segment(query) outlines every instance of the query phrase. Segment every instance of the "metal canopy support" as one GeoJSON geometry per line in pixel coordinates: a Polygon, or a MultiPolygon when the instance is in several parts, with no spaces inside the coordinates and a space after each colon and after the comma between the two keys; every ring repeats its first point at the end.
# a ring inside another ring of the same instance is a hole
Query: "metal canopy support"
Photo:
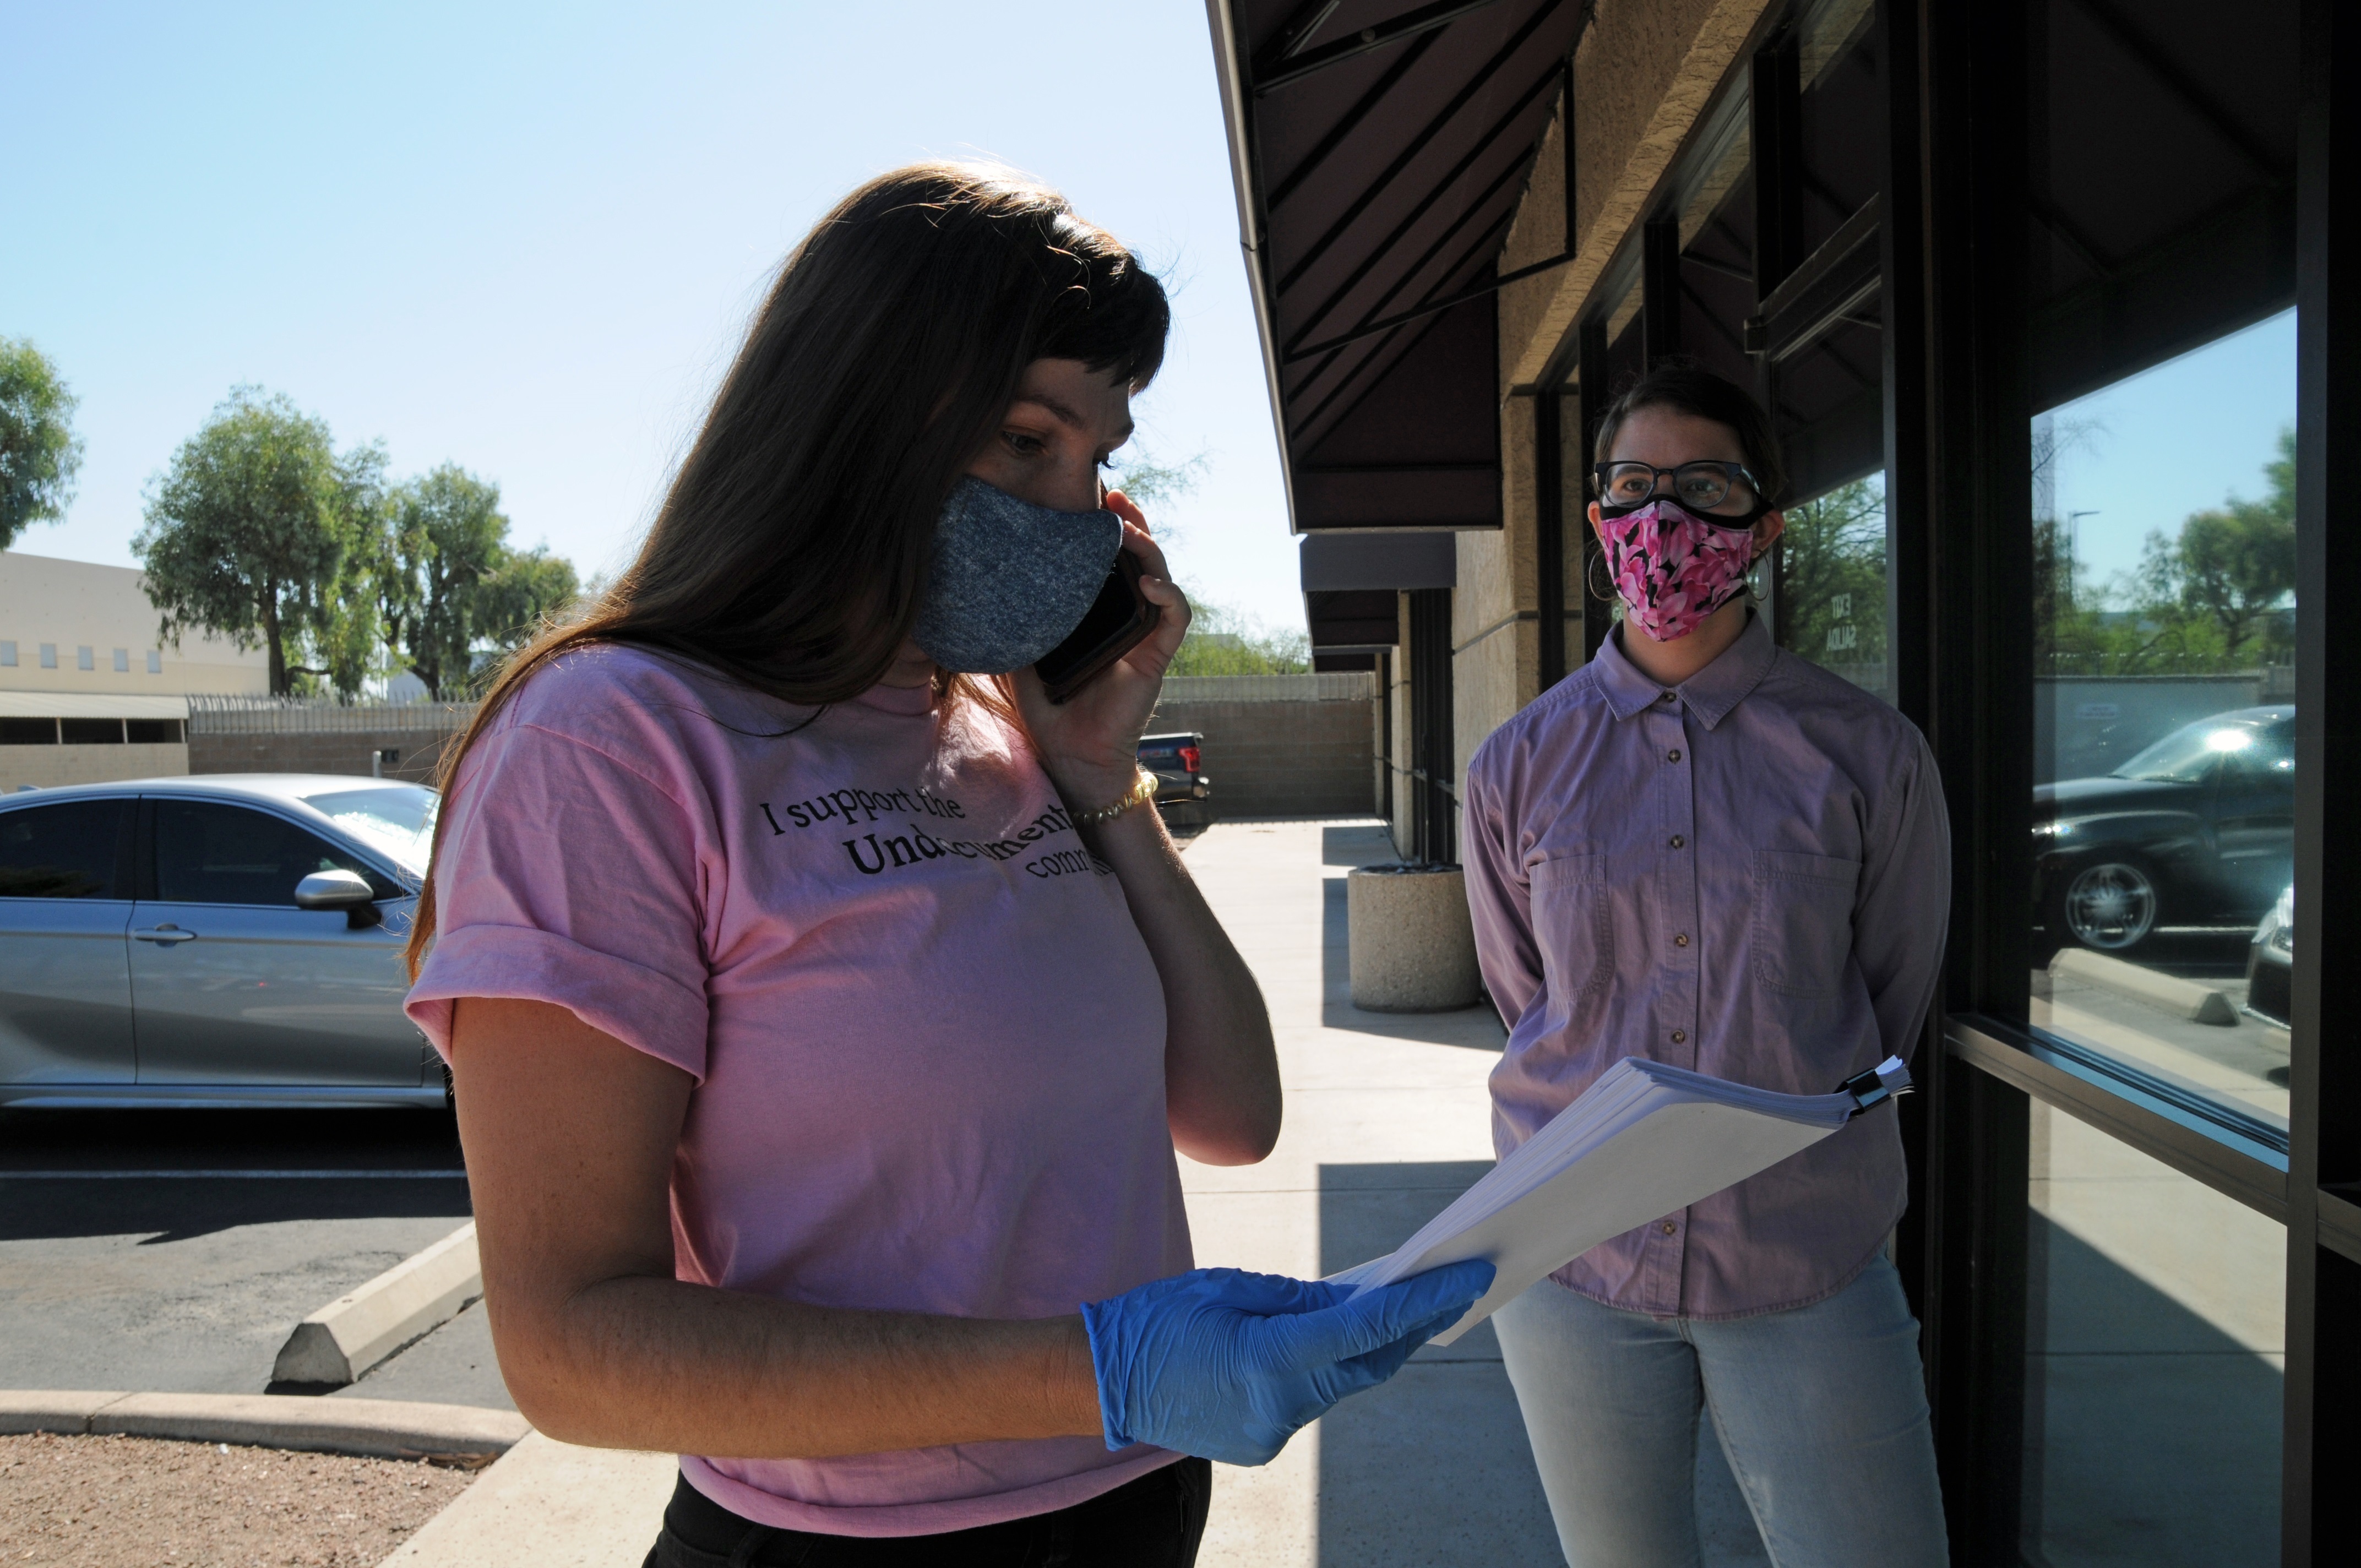
{"type": "Polygon", "coordinates": [[[1642,237],[1642,360],[1647,367],[1652,367],[1680,353],[1681,261],[1677,216],[1662,214],[1644,225],[1642,237]]]}
{"type": "MultiPolygon", "coordinates": [[[[1348,59],[1407,39],[1427,37],[1462,16],[1496,4],[1499,0],[1441,0],[1389,22],[1362,29],[1349,39],[1297,53],[1292,46],[1286,52],[1296,56],[1291,61],[1274,60],[1268,68],[1257,64],[1252,88],[1258,95],[1283,87],[1348,59]]],[[[1309,26],[1299,38],[1307,42],[1312,29],[1309,26]]],[[[1324,20],[1328,11],[1322,11],[1320,20],[1324,20]]]]}
{"type": "Polygon", "coordinates": [[[1802,208],[1799,48],[1791,29],[1760,48],[1751,62],[1751,140],[1755,206],[1754,263],[1757,299],[1767,299],[1799,260],[1802,208]]]}
{"type": "Polygon", "coordinates": [[[1565,528],[1561,394],[1551,390],[1536,395],[1532,400],[1535,465],[1535,529],[1536,608],[1538,615],[1538,685],[1543,691],[1554,685],[1567,673],[1565,626],[1565,528]]]}
{"type": "MultiPolygon", "coordinates": [[[[1581,434],[1579,448],[1584,494],[1588,495],[1588,479],[1598,460],[1596,440],[1599,421],[1609,400],[1606,327],[1604,318],[1595,314],[1580,323],[1576,335],[1577,375],[1579,379],[1581,434]]],[[[1603,550],[1595,530],[1588,525],[1587,505],[1580,524],[1581,570],[1579,576],[1583,595],[1583,654],[1585,662],[1595,656],[1610,626],[1610,605],[1591,592],[1595,574],[1603,571],[1603,550]]]]}
{"type": "Polygon", "coordinates": [[[1449,863],[1456,860],[1455,771],[1452,633],[1452,589],[1439,587],[1412,590],[1409,596],[1411,690],[1411,787],[1413,791],[1412,856],[1420,863],[1449,863]]]}
{"type": "MultiPolygon", "coordinates": [[[[2361,749],[2361,669],[2348,598],[2333,591],[2304,595],[2296,628],[2297,729],[2294,862],[2306,926],[2293,975],[2281,1561],[2297,1566],[2347,1560],[2355,1536],[2350,1484],[2361,1450],[2361,1268],[2351,1246],[2356,1198],[2361,1198],[2361,1059],[2349,1047],[2342,955],[2361,920],[2352,867],[2361,863],[2361,822],[2343,802],[2361,749]]],[[[2337,521],[2340,459],[2361,436],[2361,209],[2349,198],[2361,157],[2361,16],[2334,0],[2304,0],[2299,81],[2297,581],[2306,584],[2346,583],[2361,562],[2361,538],[2337,521]]]]}

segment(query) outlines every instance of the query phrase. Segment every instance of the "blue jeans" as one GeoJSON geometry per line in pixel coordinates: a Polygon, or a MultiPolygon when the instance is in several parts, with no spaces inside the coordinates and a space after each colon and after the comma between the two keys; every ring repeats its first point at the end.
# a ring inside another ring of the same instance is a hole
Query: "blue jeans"
{"type": "Polygon", "coordinates": [[[1514,1299],[1493,1318],[1566,1561],[1574,1568],[1693,1568],[1700,1560],[1694,1484],[1700,1409],[1708,1413],[1775,1568],[1942,1568],[1948,1550],[1917,1345],[1918,1332],[1893,1266],[1881,1255],[1837,1295],[1806,1307],[1730,1321],[1664,1320],[1606,1307],[1545,1279],[1514,1299]]]}

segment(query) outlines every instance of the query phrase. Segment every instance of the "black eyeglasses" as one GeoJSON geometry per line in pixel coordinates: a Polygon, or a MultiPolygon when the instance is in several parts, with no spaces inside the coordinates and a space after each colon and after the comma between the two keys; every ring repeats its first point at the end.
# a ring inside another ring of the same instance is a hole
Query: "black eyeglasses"
{"type": "Polygon", "coordinates": [[[1743,464],[1699,460],[1664,470],[1638,461],[1619,461],[1598,464],[1592,474],[1602,505],[1628,507],[1642,505],[1653,496],[1660,479],[1670,478],[1673,498],[1692,510],[1704,510],[1721,504],[1741,483],[1759,496],[1760,488],[1743,464]]]}

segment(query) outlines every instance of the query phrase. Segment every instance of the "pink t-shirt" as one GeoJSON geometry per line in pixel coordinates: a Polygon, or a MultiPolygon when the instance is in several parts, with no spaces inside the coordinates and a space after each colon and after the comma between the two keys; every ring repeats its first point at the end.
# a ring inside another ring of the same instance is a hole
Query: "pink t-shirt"
{"type": "MultiPolygon", "coordinates": [[[[529,680],[472,751],[452,792],[436,875],[440,932],[407,1008],[439,1049],[446,1049],[454,997],[493,996],[545,1000],[697,1078],[671,1179],[677,1277],[685,1280],[815,1304],[998,1319],[1053,1316],[1192,1266],[1163,1087],[1165,1015],[1159,978],[1111,870],[1082,849],[1023,734],[972,707],[945,720],[924,691],[884,688],[808,717],[684,663],[622,647],[570,653],[529,680]]],[[[953,1530],[1054,1510],[1104,1492],[1177,1457],[1146,1445],[1110,1453],[1096,1437],[971,1443],[812,1461],[684,1456],[690,1483],[740,1515],[776,1526],[855,1537],[953,1530]]]]}

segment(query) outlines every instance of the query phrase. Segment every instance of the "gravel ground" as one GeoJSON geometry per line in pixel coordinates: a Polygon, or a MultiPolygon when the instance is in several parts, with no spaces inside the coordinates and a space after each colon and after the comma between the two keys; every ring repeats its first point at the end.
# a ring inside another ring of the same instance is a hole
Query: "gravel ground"
{"type": "Polygon", "coordinates": [[[0,1437],[0,1562],[83,1568],[372,1568],[466,1488],[473,1475],[418,1462],[381,1460],[121,1437],[35,1435],[0,1437]]]}

